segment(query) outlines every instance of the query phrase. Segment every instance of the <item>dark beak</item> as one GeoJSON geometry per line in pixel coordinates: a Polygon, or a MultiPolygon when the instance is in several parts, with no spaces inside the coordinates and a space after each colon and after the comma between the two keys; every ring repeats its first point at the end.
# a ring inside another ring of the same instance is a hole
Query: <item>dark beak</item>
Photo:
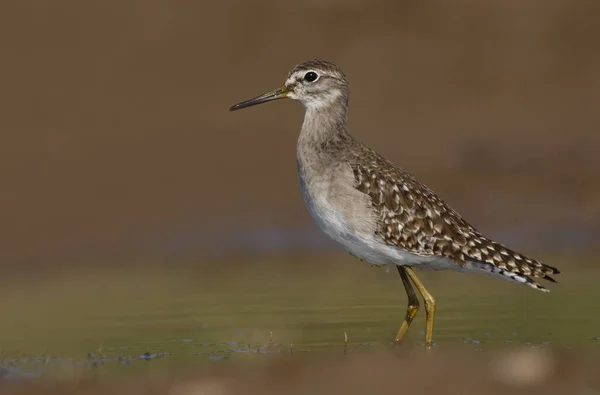
{"type": "Polygon", "coordinates": [[[266,93],[262,95],[256,97],[236,104],[230,108],[230,111],[235,111],[244,108],[263,103],[274,100],[285,98],[289,94],[289,90],[284,86],[283,87],[266,93]]]}

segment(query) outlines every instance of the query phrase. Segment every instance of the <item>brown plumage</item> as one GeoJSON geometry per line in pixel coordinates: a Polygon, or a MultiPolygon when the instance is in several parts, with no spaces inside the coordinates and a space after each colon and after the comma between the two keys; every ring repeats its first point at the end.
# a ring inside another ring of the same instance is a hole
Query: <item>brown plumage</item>
{"type": "Polygon", "coordinates": [[[560,273],[558,269],[529,258],[485,237],[433,192],[411,175],[377,153],[361,144],[352,144],[353,148],[348,154],[356,182],[355,187],[370,197],[372,206],[378,213],[378,225],[377,234],[387,243],[421,256],[438,256],[450,258],[459,265],[464,266],[468,261],[491,264],[497,269],[496,273],[511,277],[515,274],[523,276],[526,283],[535,288],[546,290],[529,277],[543,278],[552,282],[557,282],[548,275],[560,273]]]}

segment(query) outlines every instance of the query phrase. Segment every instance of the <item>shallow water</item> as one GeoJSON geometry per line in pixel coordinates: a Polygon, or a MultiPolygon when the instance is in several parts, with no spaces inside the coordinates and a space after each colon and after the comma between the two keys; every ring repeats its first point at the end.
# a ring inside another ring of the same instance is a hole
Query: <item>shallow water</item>
{"type": "MultiPolygon", "coordinates": [[[[277,355],[344,353],[393,347],[391,341],[404,317],[406,297],[397,273],[349,260],[337,263],[284,265],[256,263],[224,265],[217,270],[201,268],[153,268],[92,270],[34,279],[24,279],[3,286],[0,309],[3,319],[0,338],[4,375],[41,374],[77,375],[91,369],[107,373],[144,369],[159,370],[181,364],[204,363],[277,355]]],[[[559,347],[600,350],[600,288],[595,285],[596,270],[585,266],[569,269],[569,262],[562,262],[557,284],[548,284],[553,292],[545,293],[487,276],[444,272],[424,273],[419,276],[438,302],[434,335],[435,347],[467,349],[477,351],[517,344],[533,347],[559,347]]],[[[419,347],[423,342],[424,312],[421,308],[407,335],[405,345],[419,347]]]]}

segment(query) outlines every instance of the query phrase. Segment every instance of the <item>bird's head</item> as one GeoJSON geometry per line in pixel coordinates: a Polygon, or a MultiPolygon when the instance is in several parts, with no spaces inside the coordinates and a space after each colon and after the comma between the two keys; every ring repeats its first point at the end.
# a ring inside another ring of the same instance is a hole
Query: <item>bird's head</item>
{"type": "Polygon", "coordinates": [[[294,67],[289,73],[284,85],[280,88],[271,91],[264,94],[237,104],[229,108],[232,111],[278,99],[287,98],[293,99],[301,102],[308,109],[315,109],[328,106],[334,102],[341,100],[347,102],[348,93],[346,76],[336,64],[331,61],[320,59],[305,62],[294,67]]]}

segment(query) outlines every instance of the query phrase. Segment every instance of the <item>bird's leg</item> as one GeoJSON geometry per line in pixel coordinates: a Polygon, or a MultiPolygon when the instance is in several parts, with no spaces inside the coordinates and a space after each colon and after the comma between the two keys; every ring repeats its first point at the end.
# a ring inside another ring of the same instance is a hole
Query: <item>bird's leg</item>
{"type": "Polygon", "coordinates": [[[396,336],[394,342],[399,343],[400,342],[408,329],[411,323],[419,308],[419,303],[418,299],[410,282],[408,275],[403,266],[397,266],[397,268],[405,288],[408,299],[408,305],[405,319],[402,324],[396,336]]]}
{"type": "Polygon", "coordinates": [[[426,322],[425,341],[425,345],[427,352],[431,351],[432,343],[433,329],[435,312],[436,306],[434,298],[430,295],[416,275],[412,268],[406,267],[404,269],[423,298],[425,306],[426,312],[426,322]]]}

